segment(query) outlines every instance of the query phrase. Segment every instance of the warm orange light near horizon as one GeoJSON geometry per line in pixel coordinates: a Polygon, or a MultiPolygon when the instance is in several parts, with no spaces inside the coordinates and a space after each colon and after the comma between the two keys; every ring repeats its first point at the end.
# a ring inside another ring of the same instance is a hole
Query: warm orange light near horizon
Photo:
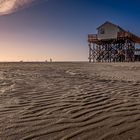
{"type": "Polygon", "coordinates": [[[49,61],[51,57],[53,60],[54,61],[77,61],[86,60],[87,56],[86,48],[85,46],[85,50],[84,54],[80,53],[77,52],[79,51],[78,49],[72,50],[74,49],[70,47],[72,46],[76,46],[78,44],[72,44],[74,43],[69,44],[69,47],[65,47],[68,43],[63,42],[62,44],[62,41],[58,47],[58,45],[57,41],[56,43],[51,41],[49,43],[48,41],[44,42],[34,41],[33,40],[29,41],[17,41],[13,39],[9,40],[10,41],[3,40],[3,42],[0,42],[0,49],[1,47],[0,55],[0,62],[9,61],[43,61],[47,60],[49,61]],[[55,46],[57,46],[57,50],[56,48],[55,46]]]}

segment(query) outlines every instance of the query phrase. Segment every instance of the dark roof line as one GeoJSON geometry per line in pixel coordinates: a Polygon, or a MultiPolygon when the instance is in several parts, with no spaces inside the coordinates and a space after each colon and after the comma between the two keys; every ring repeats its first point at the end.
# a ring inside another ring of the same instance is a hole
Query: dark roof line
{"type": "Polygon", "coordinates": [[[108,21],[107,21],[98,27],[96,28],[98,29],[106,24],[110,24],[117,27],[122,30],[125,31],[127,30],[125,30],[118,25],[115,24],[108,21]]]}

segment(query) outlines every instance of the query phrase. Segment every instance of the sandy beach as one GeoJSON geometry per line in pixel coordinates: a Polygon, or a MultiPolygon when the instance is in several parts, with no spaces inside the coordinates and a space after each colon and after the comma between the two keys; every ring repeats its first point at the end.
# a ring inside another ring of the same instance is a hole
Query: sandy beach
{"type": "Polygon", "coordinates": [[[140,140],[140,62],[134,63],[0,63],[0,140],[140,140]]]}

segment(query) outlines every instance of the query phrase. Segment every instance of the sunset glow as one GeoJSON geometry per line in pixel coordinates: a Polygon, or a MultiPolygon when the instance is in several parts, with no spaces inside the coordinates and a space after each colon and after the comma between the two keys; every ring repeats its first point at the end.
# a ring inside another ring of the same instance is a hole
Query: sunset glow
{"type": "Polygon", "coordinates": [[[0,0],[0,50],[0,61],[18,61],[22,60],[27,61],[44,61],[51,58],[56,61],[88,61],[88,48],[87,35],[91,33],[96,33],[96,27],[105,22],[106,21],[110,21],[114,23],[119,25],[125,29],[131,29],[131,33],[132,32],[140,37],[140,28],[139,7],[140,2],[136,0],[133,3],[129,0],[127,7],[125,1],[118,0],[117,2],[109,0],[105,1],[101,0],[87,0],[89,1],[83,0],[76,1],[74,0],[0,0]]]}

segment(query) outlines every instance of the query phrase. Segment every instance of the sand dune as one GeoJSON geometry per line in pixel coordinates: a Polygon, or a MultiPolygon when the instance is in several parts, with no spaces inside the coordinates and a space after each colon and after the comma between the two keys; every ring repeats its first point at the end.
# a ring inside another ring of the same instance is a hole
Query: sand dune
{"type": "Polygon", "coordinates": [[[1,63],[0,66],[0,140],[31,140],[29,139],[37,140],[140,140],[140,67],[140,63],[114,63],[106,64],[102,63],[98,64],[80,63],[1,63]]]}

